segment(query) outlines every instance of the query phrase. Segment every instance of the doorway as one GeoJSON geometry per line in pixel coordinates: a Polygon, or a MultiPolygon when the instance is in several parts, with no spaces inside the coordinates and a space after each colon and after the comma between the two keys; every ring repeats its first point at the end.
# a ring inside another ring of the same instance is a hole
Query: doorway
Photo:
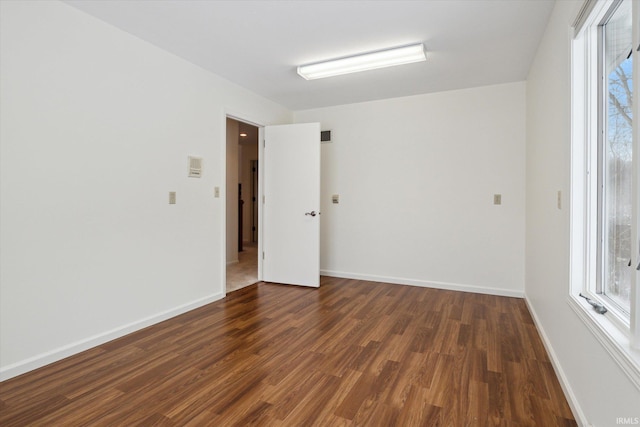
{"type": "Polygon", "coordinates": [[[227,144],[226,167],[227,171],[226,178],[226,252],[227,256],[226,277],[226,293],[232,292],[253,284],[258,281],[258,240],[259,236],[257,211],[258,207],[258,180],[259,150],[258,143],[259,127],[233,118],[227,117],[226,122],[226,136],[227,144]]]}

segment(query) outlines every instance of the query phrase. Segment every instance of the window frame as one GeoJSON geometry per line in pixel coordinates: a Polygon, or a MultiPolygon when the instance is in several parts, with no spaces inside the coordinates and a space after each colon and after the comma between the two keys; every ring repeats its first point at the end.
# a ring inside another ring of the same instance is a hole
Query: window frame
{"type": "MultiPolygon", "coordinates": [[[[571,176],[570,227],[570,289],[568,303],[626,373],[638,389],[640,389],[640,289],[640,272],[632,273],[630,312],[629,316],[608,297],[598,293],[602,275],[600,260],[604,246],[601,239],[603,165],[599,162],[603,139],[600,131],[604,125],[604,117],[599,106],[604,105],[604,85],[600,78],[602,74],[602,28],[623,0],[611,0],[601,1],[587,0],[580,11],[571,35],[571,176]],[[581,294],[605,306],[609,310],[604,314],[597,314],[581,294]]],[[[636,48],[639,44],[640,2],[632,1],[633,31],[633,98],[633,170],[634,193],[632,223],[632,263],[634,267],[640,260],[639,250],[640,210],[640,156],[639,107],[639,65],[640,53],[636,48]]]]}

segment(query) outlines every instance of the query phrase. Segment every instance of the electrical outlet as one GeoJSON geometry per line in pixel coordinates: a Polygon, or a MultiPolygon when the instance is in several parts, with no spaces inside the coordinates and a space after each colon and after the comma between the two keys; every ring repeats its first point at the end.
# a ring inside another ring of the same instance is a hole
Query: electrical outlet
{"type": "Polygon", "coordinates": [[[562,192],[563,191],[559,190],[557,192],[557,207],[558,209],[562,209],[562,192]]]}
{"type": "Polygon", "coordinates": [[[339,204],[339,196],[338,194],[334,194],[333,196],[332,194],[332,203],[335,204],[339,204]]]}
{"type": "Polygon", "coordinates": [[[494,194],[493,203],[495,205],[501,205],[501,194],[494,194]]]}
{"type": "Polygon", "coordinates": [[[214,196],[215,198],[219,198],[220,196],[220,187],[216,186],[215,188],[214,186],[214,196]]]}
{"type": "Polygon", "coordinates": [[[170,193],[169,191],[169,204],[176,204],[176,193],[175,191],[171,191],[170,193]]]}

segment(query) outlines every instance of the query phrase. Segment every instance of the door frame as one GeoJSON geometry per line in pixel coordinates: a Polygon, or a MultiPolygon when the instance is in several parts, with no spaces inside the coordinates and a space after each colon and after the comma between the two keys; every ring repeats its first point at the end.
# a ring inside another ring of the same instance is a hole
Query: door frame
{"type": "MultiPolygon", "coordinates": [[[[261,123],[261,121],[249,118],[248,115],[224,108],[222,116],[222,141],[225,141],[222,150],[221,160],[222,166],[221,171],[222,183],[220,187],[223,191],[221,199],[221,211],[222,215],[221,232],[222,239],[221,252],[222,256],[221,265],[221,281],[223,288],[223,293],[226,297],[227,265],[227,256],[226,252],[227,246],[227,196],[226,192],[227,184],[227,146],[226,142],[227,132],[226,122],[227,118],[242,122],[258,128],[258,158],[260,162],[264,155],[264,128],[266,125],[261,123]]],[[[263,226],[262,222],[263,212],[263,204],[260,202],[263,198],[263,185],[264,179],[263,175],[264,167],[258,167],[258,174],[258,271],[257,273],[258,281],[262,281],[263,260],[261,255],[263,252],[263,226]]]]}

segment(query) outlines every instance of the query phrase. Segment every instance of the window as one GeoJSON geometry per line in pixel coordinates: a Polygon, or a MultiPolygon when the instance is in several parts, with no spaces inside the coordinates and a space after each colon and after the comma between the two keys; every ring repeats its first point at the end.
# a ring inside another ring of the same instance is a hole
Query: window
{"type": "Polygon", "coordinates": [[[571,244],[571,305],[614,356],[640,389],[640,320],[639,273],[636,269],[640,260],[639,252],[640,172],[638,125],[637,87],[638,75],[638,26],[640,22],[640,3],[629,0],[611,0],[601,1],[587,0],[576,22],[572,51],[571,244]]]}
{"type": "Polygon", "coordinates": [[[634,171],[638,163],[634,158],[634,113],[633,99],[634,83],[633,44],[633,2],[629,0],[597,2],[600,8],[593,8],[573,43],[573,103],[574,113],[572,154],[574,159],[572,189],[580,198],[574,198],[573,221],[584,226],[575,232],[584,234],[579,242],[584,255],[581,267],[584,271],[579,292],[607,309],[619,324],[629,330],[631,325],[633,283],[635,279],[634,249],[637,233],[637,215],[634,210],[638,191],[634,171]],[[583,213],[583,219],[574,218],[583,213]]]}
{"type": "Polygon", "coordinates": [[[632,155],[632,89],[633,85],[632,68],[632,21],[631,0],[626,0],[617,5],[610,17],[599,28],[599,61],[602,74],[597,78],[601,84],[601,100],[598,104],[601,128],[597,134],[600,138],[598,154],[601,172],[599,191],[600,216],[599,231],[602,247],[599,253],[598,264],[601,268],[596,292],[606,298],[606,302],[612,304],[627,317],[630,312],[630,297],[632,270],[631,234],[633,182],[632,155]]]}

